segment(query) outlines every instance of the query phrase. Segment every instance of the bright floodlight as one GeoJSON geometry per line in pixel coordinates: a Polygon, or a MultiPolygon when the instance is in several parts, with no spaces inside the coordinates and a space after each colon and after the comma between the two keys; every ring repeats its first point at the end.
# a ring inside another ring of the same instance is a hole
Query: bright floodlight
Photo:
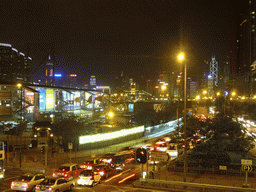
{"type": "Polygon", "coordinates": [[[23,86],[21,85],[23,84],[19,83],[17,85],[19,88],[23,86]]]}
{"type": "Polygon", "coordinates": [[[179,54],[181,55],[178,55],[178,58],[180,61],[184,59],[184,55],[183,54],[179,54]]]}
{"type": "Polygon", "coordinates": [[[111,117],[111,119],[114,115],[114,113],[113,112],[109,112],[109,117],[111,117]]]}
{"type": "Polygon", "coordinates": [[[162,90],[166,90],[167,89],[166,85],[162,85],[161,88],[162,90]]]}

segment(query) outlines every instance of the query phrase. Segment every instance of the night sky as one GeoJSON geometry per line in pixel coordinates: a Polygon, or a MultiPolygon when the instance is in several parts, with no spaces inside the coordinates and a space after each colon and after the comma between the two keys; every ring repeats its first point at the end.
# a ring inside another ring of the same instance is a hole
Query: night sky
{"type": "Polygon", "coordinates": [[[43,0],[39,1],[27,0],[1,0],[0,16],[1,28],[0,33],[1,43],[8,43],[23,53],[29,52],[29,56],[33,58],[32,69],[35,78],[39,73],[43,73],[42,69],[43,61],[53,46],[55,47],[56,63],[55,71],[67,74],[76,72],[82,84],[88,83],[90,75],[95,75],[98,84],[105,85],[110,84],[111,80],[123,71],[125,75],[138,80],[142,76],[146,79],[156,78],[158,73],[165,70],[175,71],[179,65],[176,58],[180,50],[185,51],[188,70],[188,75],[193,76],[203,72],[199,69],[207,68],[203,60],[210,60],[213,54],[221,66],[231,49],[234,32],[234,21],[233,0],[182,0],[157,0],[153,1],[147,0],[69,0],[43,0]]]}

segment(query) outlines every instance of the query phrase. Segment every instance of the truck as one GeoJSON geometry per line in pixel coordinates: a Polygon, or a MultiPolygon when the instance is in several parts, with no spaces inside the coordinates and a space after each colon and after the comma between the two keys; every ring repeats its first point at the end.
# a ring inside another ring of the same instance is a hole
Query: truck
{"type": "Polygon", "coordinates": [[[80,176],[80,173],[85,169],[83,168],[79,168],[81,167],[77,164],[71,163],[65,163],[67,164],[63,164],[57,169],[59,170],[54,171],[52,176],[55,177],[64,177],[65,179],[72,180],[76,177],[80,176]]]}

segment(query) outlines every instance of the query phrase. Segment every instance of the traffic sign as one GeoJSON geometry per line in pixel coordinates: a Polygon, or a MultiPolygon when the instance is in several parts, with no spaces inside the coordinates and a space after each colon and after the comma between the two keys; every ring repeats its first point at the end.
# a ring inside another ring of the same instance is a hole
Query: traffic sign
{"type": "Polygon", "coordinates": [[[151,152],[151,161],[168,161],[169,160],[169,156],[168,153],[162,152],[151,152]]]}
{"type": "Polygon", "coordinates": [[[251,165],[242,165],[242,170],[245,171],[251,172],[252,170],[253,169],[251,165]]]}
{"type": "Polygon", "coordinates": [[[68,143],[68,149],[72,149],[73,147],[73,143],[68,143]]]}
{"type": "Polygon", "coordinates": [[[227,166],[219,166],[219,170],[227,170],[227,166]]]}
{"type": "Polygon", "coordinates": [[[241,164],[244,165],[252,165],[252,160],[242,159],[241,160],[241,164]]]}

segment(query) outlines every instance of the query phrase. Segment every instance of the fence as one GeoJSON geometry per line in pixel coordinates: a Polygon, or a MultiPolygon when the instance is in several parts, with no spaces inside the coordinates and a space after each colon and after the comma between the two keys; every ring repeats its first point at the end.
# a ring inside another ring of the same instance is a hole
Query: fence
{"type": "MultiPolygon", "coordinates": [[[[226,170],[224,170],[220,169],[220,167],[216,165],[208,166],[209,167],[204,167],[199,164],[196,165],[187,167],[187,172],[193,173],[204,174],[216,174],[220,175],[239,176],[244,176],[245,174],[244,170],[243,172],[242,169],[242,165],[234,165],[226,166],[226,170]]],[[[174,163],[173,163],[168,166],[168,171],[180,172],[184,172],[184,166],[182,165],[178,166],[174,163]]],[[[251,177],[256,177],[256,170],[254,169],[253,171],[249,172],[248,171],[248,176],[251,177]]]]}

